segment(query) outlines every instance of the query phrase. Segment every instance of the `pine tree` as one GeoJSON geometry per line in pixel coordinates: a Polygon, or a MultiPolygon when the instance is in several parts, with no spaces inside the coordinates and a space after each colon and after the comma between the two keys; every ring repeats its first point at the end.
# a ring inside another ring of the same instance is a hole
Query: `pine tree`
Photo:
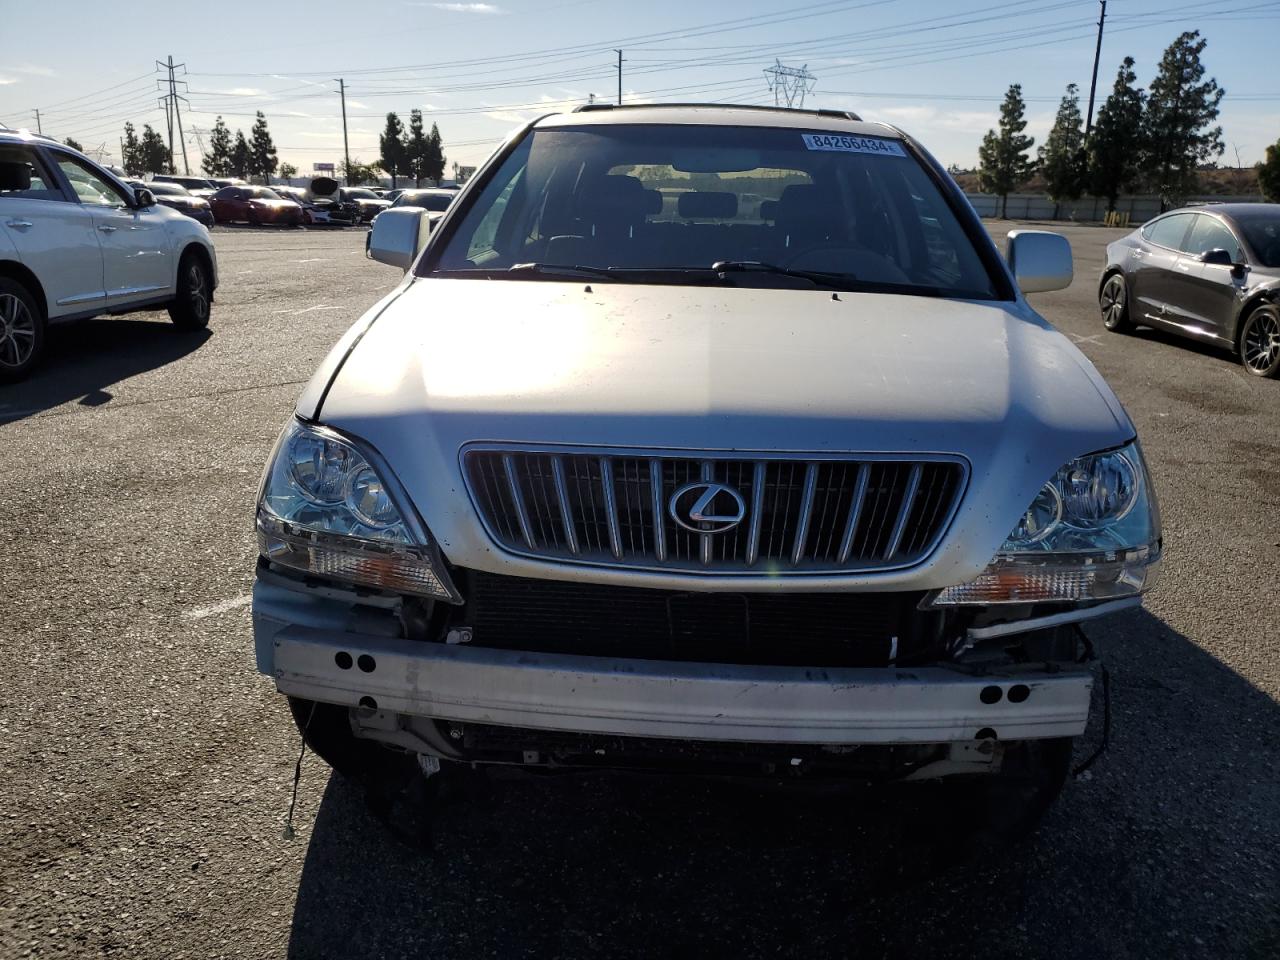
{"type": "Polygon", "coordinates": [[[124,137],[122,143],[122,150],[121,165],[127,173],[136,175],[142,172],[142,159],[139,141],[132,123],[126,122],[124,126],[124,137]]]}
{"type": "Polygon", "coordinates": [[[1025,104],[1022,97],[1020,84],[1014,84],[1009,87],[1001,109],[998,131],[990,130],[984,138],[979,151],[979,179],[982,190],[1001,196],[1001,216],[1004,216],[1008,194],[1027,181],[1035,168],[1035,161],[1025,154],[1034,144],[1034,138],[1022,134],[1027,125],[1025,118],[1025,104]]]}
{"type": "Polygon", "coordinates": [[[278,169],[278,175],[287,182],[298,175],[298,168],[293,164],[285,162],[280,162],[278,169]]]}
{"type": "Polygon", "coordinates": [[[1203,80],[1205,71],[1200,56],[1207,43],[1196,30],[1182,33],[1166,50],[1149,90],[1144,123],[1147,150],[1145,164],[1153,186],[1160,197],[1162,211],[1195,191],[1198,183],[1197,169],[1199,165],[1223,154],[1222,128],[1214,124],[1224,92],[1213,78],[1203,80]]]}
{"type": "Polygon", "coordinates": [[[415,181],[415,186],[421,186],[422,179],[426,176],[425,171],[425,164],[428,141],[424,130],[422,112],[418,109],[412,109],[411,118],[406,141],[406,150],[408,165],[407,174],[413,177],[415,181]]]}
{"type": "Polygon", "coordinates": [[[1264,197],[1269,201],[1275,203],[1280,203],[1280,139],[1275,144],[1267,147],[1265,153],[1265,160],[1257,165],[1257,174],[1260,187],[1264,197]]]}
{"type": "Polygon", "coordinates": [[[73,138],[68,137],[63,140],[64,145],[72,149],[82,152],[84,151],[83,146],[73,138]]]}
{"type": "Polygon", "coordinates": [[[230,132],[221,116],[218,116],[210,135],[209,150],[202,158],[202,169],[208,176],[222,178],[230,177],[232,173],[232,142],[230,132]]]}
{"type": "Polygon", "coordinates": [[[439,182],[443,177],[446,164],[442,141],[437,125],[433,123],[427,142],[423,165],[423,175],[427,178],[439,182]]]}
{"type": "Polygon", "coordinates": [[[380,165],[391,177],[393,190],[397,185],[397,175],[408,173],[404,140],[405,133],[403,125],[396,113],[390,111],[386,117],[386,125],[379,139],[380,151],[380,165]]]}
{"type": "Polygon", "coordinates": [[[266,119],[262,111],[256,111],[256,119],[251,131],[251,140],[249,144],[249,169],[252,175],[261,177],[264,183],[269,183],[278,166],[277,152],[268,128],[266,119]]]}
{"type": "Polygon", "coordinates": [[[1054,124],[1045,142],[1039,149],[1039,161],[1049,196],[1055,203],[1055,220],[1061,203],[1078,199],[1084,191],[1085,171],[1085,141],[1077,85],[1069,84],[1060,104],[1054,124]]]}
{"type": "Polygon", "coordinates": [[[141,172],[158,173],[173,173],[171,155],[163,137],[148,124],[143,126],[143,132],[138,149],[138,160],[141,172]]]}
{"type": "Polygon", "coordinates": [[[231,151],[231,172],[233,176],[243,179],[249,180],[252,160],[251,148],[242,131],[237,129],[234,144],[231,151]]]}
{"type": "Polygon", "coordinates": [[[1126,56],[1119,68],[1112,92],[1101,106],[1088,143],[1087,177],[1089,193],[1106,199],[1108,211],[1114,211],[1120,193],[1134,189],[1141,177],[1145,138],[1143,119],[1145,107],[1145,93],[1135,86],[1134,59],[1126,56]]]}

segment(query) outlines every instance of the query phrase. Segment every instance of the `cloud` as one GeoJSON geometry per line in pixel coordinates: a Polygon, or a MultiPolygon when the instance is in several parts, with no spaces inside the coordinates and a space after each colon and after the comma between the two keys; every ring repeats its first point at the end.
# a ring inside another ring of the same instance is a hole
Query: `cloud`
{"type": "Polygon", "coordinates": [[[0,76],[0,86],[13,84],[19,82],[16,78],[0,76]]]}
{"type": "Polygon", "coordinates": [[[421,6],[429,6],[442,11],[460,13],[490,15],[503,13],[503,9],[491,3],[475,2],[434,2],[423,4],[416,3],[410,5],[421,6]]]}
{"type": "Polygon", "coordinates": [[[18,66],[11,66],[6,68],[13,72],[32,76],[51,77],[55,75],[55,71],[51,68],[47,67],[28,64],[23,64],[18,66]]]}

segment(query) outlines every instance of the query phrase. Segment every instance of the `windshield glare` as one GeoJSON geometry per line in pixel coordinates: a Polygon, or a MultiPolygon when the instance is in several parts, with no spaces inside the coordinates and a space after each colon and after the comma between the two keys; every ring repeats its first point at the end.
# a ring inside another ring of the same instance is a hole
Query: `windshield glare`
{"type": "MultiPolygon", "coordinates": [[[[854,290],[860,285],[924,289],[948,296],[995,299],[994,285],[970,240],[921,164],[896,139],[849,137],[792,129],[669,125],[602,125],[582,128],[536,130],[508,157],[424,271],[442,275],[492,274],[520,264],[538,263],[548,277],[558,265],[629,271],[695,271],[706,282],[720,282],[710,265],[720,261],[754,261],[800,271],[834,274],[854,290]]],[[[796,278],[754,272],[733,274],[733,282],[792,287],[796,278]]],[[[514,274],[528,280],[529,270],[514,274]]]]}

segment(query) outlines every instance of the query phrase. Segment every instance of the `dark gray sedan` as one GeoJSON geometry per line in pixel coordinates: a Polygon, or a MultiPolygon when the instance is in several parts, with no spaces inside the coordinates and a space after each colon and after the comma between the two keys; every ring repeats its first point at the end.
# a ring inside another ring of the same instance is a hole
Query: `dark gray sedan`
{"type": "Polygon", "coordinates": [[[1104,324],[1110,330],[1123,333],[1136,325],[1148,325],[1202,341],[1223,345],[1236,352],[1249,373],[1264,377],[1280,377],[1280,204],[1243,203],[1211,205],[1168,212],[1109,245],[1099,288],[1099,302],[1104,324]]]}

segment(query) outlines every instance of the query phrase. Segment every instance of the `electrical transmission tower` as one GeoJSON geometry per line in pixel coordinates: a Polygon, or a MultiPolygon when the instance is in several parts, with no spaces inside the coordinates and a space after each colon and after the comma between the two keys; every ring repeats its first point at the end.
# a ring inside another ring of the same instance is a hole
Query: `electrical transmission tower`
{"type": "Polygon", "coordinates": [[[176,79],[175,71],[181,69],[185,75],[186,69],[185,64],[174,64],[171,54],[166,62],[156,61],[157,70],[167,71],[167,79],[162,78],[157,80],[157,85],[162,89],[167,88],[168,93],[158,99],[166,114],[171,172],[176,173],[174,166],[174,134],[176,130],[180,144],[184,165],[184,173],[190,174],[185,138],[182,129],[179,102],[187,102],[186,98],[177,92],[180,83],[185,90],[186,82],[176,79]]]}
{"type": "Polygon", "coordinates": [[[764,70],[769,88],[773,92],[776,106],[795,107],[802,108],[807,94],[813,91],[817,78],[807,69],[807,65],[797,68],[782,65],[779,60],[775,59],[775,65],[764,70]]]}

